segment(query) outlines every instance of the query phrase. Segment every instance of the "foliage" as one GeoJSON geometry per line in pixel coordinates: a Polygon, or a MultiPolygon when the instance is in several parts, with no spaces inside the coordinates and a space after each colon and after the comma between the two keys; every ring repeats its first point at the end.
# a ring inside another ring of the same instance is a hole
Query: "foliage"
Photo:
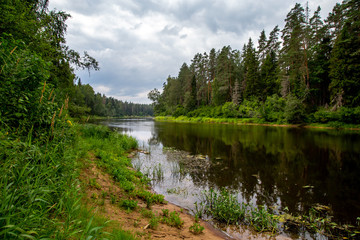
{"type": "Polygon", "coordinates": [[[289,95],[287,98],[286,104],[284,108],[284,118],[286,122],[293,123],[300,123],[304,122],[305,116],[305,108],[301,100],[300,100],[292,95],[289,95]]]}
{"type": "Polygon", "coordinates": [[[201,234],[205,228],[203,226],[196,222],[194,222],[194,224],[189,227],[189,231],[196,235],[201,234]]]}
{"type": "Polygon", "coordinates": [[[184,224],[184,222],[180,217],[178,212],[174,211],[170,213],[167,211],[163,211],[163,215],[161,219],[160,220],[161,222],[166,224],[172,227],[177,227],[175,228],[181,229],[184,224]]]}
{"type": "Polygon", "coordinates": [[[336,238],[340,237],[347,238],[355,238],[359,236],[359,226],[343,225],[339,225],[332,221],[326,206],[316,206],[310,209],[308,214],[305,214],[301,216],[293,216],[284,211],[277,211],[277,214],[272,213],[272,211],[264,206],[260,206],[256,207],[251,204],[246,204],[238,201],[235,194],[226,189],[218,191],[211,189],[208,191],[204,191],[200,203],[195,202],[196,213],[196,217],[206,215],[221,223],[234,224],[244,223],[250,226],[255,230],[259,232],[270,232],[274,233],[282,231],[283,227],[297,227],[297,230],[302,231],[306,230],[312,233],[316,233],[331,238],[336,238]]]}
{"type": "Polygon", "coordinates": [[[205,212],[210,215],[216,220],[221,222],[225,222],[228,224],[234,224],[244,219],[246,206],[240,204],[239,206],[236,196],[229,191],[223,188],[220,192],[217,192],[212,189],[211,188],[208,192],[204,192],[205,202],[206,207],[205,212]]]}
{"type": "Polygon", "coordinates": [[[275,94],[267,97],[266,100],[260,108],[261,118],[268,122],[282,122],[283,120],[284,111],[286,102],[287,101],[283,98],[275,94]]]}
{"type": "Polygon", "coordinates": [[[134,200],[129,200],[125,199],[120,202],[120,207],[124,207],[122,208],[129,210],[133,210],[137,208],[137,206],[138,202],[134,200]]]}

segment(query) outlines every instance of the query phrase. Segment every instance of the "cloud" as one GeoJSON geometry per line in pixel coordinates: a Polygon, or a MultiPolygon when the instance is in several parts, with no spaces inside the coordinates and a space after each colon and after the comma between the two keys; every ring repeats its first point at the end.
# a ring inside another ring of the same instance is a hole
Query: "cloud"
{"type": "MultiPolygon", "coordinates": [[[[139,0],[96,0],[51,0],[50,9],[54,8],[65,11],[71,14],[72,18],[68,20],[68,27],[67,42],[70,47],[80,52],[86,51],[98,60],[102,71],[91,73],[90,78],[87,72],[78,71],[83,83],[90,83],[95,90],[117,98],[123,100],[139,102],[148,102],[146,95],[153,88],[161,89],[163,83],[169,75],[176,76],[183,62],[189,62],[197,52],[209,52],[211,48],[220,49],[224,46],[229,45],[234,49],[241,49],[251,36],[256,44],[259,34],[264,28],[267,34],[278,24],[281,28],[286,15],[297,1],[285,1],[276,0],[262,1],[246,0],[242,1],[234,0],[151,0],[147,1],[139,0]]],[[[323,7],[326,16],[335,4],[336,0],[323,0],[317,1],[311,0],[308,6],[315,12],[318,3],[323,7]]],[[[306,0],[300,1],[305,6],[306,0]]]]}

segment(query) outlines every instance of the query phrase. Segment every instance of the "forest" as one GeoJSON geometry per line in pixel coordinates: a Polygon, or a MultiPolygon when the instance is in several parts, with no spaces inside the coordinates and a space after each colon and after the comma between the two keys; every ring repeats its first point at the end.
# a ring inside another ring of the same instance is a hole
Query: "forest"
{"type": "Polygon", "coordinates": [[[286,16],[284,27],[281,31],[277,25],[268,35],[262,30],[256,44],[251,37],[241,50],[233,49],[229,46],[225,46],[221,49],[217,50],[213,48],[208,52],[194,54],[191,64],[183,63],[176,77],[169,76],[163,86],[163,90],[154,89],[148,93],[148,98],[153,101],[156,116],[175,116],[225,118],[252,118],[260,122],[295,123],[326,123],[331,122],[339,124],[347,123],[352,124],[360,124],[360,2],[356,0],[345,0],[341,3],[337,3],[326,19],[322,19],[320,15],[321,9],[320,5],[312,15],[309,7],[296,4],[286,16]]]}

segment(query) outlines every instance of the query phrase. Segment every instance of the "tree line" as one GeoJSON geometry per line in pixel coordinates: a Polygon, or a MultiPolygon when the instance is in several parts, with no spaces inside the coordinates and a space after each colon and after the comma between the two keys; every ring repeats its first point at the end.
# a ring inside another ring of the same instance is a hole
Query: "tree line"
{"type": "Polygon", "coordinates": [[[291,122],[314,121],[322,122],[333,121],[341,121],[348,116],[351,122],[355,121],[360,113],[360,3],[355,0],[345,0],[341,3],[337,3],[324,21],[320,15],[320,6],[312,14],[307,4],[303,6],[297,3],[286,16],[284,28],[280,30],[276,25],[268,36],[264,30],[260,33],[256,48],[254,41],[250,38],[240,51],[225,45],[221,50],[212,49],[208,52],[195,54],[190,65],[183,63],[176,77],[169,76],[163,86],[162,93],[157,89],[152,90],[147,96],[153,101],[156,115],[175,115],[225,117],[257,117],[270,121],[284,121],[291,122]]]}
{"type": "Polygon", "coordinates": [[[153,116],[153,107],[149,104],[141,104],[124,101],[119,100],[112,97],[107,97],[103,94],[99,93],[95,93],[92,87],[88,84],[84,85],[82,84],[80,79],[78,83],[75,87],[76,93],[73,99],[73,105],[71,105],[69,109],[73,116],[94,115],[99,116],[114,117],[137,116],[153,116]]]}

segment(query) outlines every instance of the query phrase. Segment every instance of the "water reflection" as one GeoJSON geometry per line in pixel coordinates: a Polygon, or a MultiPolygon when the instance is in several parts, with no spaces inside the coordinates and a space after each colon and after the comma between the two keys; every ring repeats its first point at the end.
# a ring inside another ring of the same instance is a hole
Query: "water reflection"
{"type": "Polygon", "coordinates": [[[138,161],[142,164],[140,169],[144,172],[156,164],[162,164],[164,171],[164,182],[154,182],[154,189],[166,195],[170,200],[191,208],[196,198],[196,193],[204,189],[226,187],[240,192],[239,200],[255,203],[259,205],[288,207],[291,213],[305,213],[309,207],[318,203],[331,206],[334,212],[335,219],[342,222],[355,222],[357,216],[360,216],[360,182],[359,178],[360,168],[360,135],[356,132],[344,132],[332,130],[315,130],[290,128],[255,126],[244,126],[153,122],[148,120],[141,121],[113,121],[106,124],[119,128],[140,140],[140,144],[149,149],[152,155],[144,156],[139,155],[138,161]],[[179,163],[184,165],[182,171],[177,171],[179,163]],[[174,148],[179,151],[166,151],[167,148],[174,148]],[[183,194],[174,194],[170,194],[177,191],[183,194]]]}

